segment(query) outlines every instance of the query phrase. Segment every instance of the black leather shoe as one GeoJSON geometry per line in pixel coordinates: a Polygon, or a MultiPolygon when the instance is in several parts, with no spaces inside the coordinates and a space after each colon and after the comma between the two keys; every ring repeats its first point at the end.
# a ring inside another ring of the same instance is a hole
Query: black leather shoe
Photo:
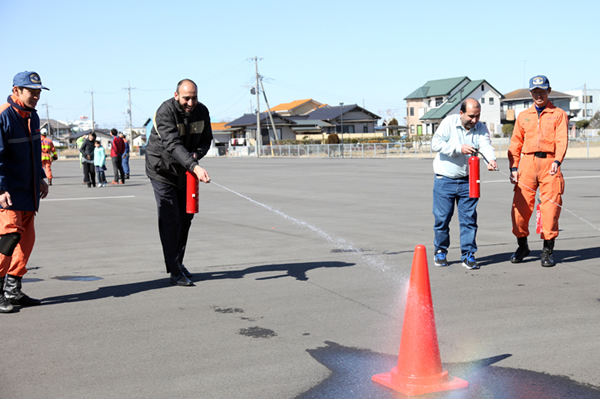
{"type": "Polygon", "coordinates": [[[552,267],[556,265],[556,264],[551,254],[547,252],[542,252],[541,257],[541,266],[546,267],[552,267]]]}
{"type": "Polygon", "coordinates": [[[192,278],[193,276],[187,269],[183,264],[179,266],[180,267],[182,271],[183,275],[184,275],[188,278],[192,278]]]}
{"type": "Polygon", "coordinates": [[[511,263],[521,263],[525,257],[529,255],[531,253],[530,252],[527,241],[527,237],[520,237],[522,238],[517,238],[518,243],[518,247],[516,251],[511,257],[510,259],[511,263]]]}
{"type": "Polygon", "coordinates": [[[190,280],[184,275],[183,274],[179,276],[178,276],[171,274],[171,276],[169,280],[171,285],[182,286],[194,286],[194,283],[190,280]]]}
{"type": "Polygon", "coordinates": [[[38,306],[42,304],[40,300],[32,298],[23,293],[21,289],[22,287],[22,277],[7,275],[4,287],[4,295],[7,300],[13,305],[19,305],[25,307],[34,306],[38,306]]]}
{"type": "Polygon", "coordinates": [[[546,267],[552,267],[556,265],[556,264],[552,256],[554,247],[554,240],[544,240],[543,248],[541,256],[541,266],[546,267]]]}
{"type": "Polygon", "coordinates": [[[530,249],[527,247],[518,247],[515,253],[512,255],[510,259],[511,263],[521,263],[525,257],[527,257],[530,253],[530,249]]]}
{"type": "Polygon", "coordinates": [[[0,291],[2,295],[1,297],[0,295],[0,313],[9,313],[13,311],[13,306],[9,301],[9,300],[5,298],[3,292],[0,291]]]}
{"type": "Polygon", "coordinates": [[[41,300],[32,298],[26,295],[27,294],[22,294],[22,296],[21,296],[16,299],[8,298],[8,299],[12,305],[18,305],[24,307],[37,306],[42,305],[41,300]]]}

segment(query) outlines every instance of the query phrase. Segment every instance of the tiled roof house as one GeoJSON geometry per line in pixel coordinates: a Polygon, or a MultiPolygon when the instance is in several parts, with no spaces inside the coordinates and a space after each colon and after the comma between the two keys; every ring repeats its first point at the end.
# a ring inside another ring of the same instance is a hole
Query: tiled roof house
{"type": "Polygon", "coordinates": [[[407,125],[410,135],[433,134],[439,124],[446,116],[459,113],[462,101],[467,98],[473,98],[479,101],[481,105],[481,122],[486,124],[492,135],[501,131],[500,122],[500,101],[503,95],[484,79],[472,81],[467,76],[429,81],[405,97],[407,104],[407,125]]]}

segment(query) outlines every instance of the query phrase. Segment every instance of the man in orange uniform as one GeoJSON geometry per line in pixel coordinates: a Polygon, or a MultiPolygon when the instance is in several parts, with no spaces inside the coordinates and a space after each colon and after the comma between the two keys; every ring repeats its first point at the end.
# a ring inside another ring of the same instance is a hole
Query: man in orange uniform
{"type": "Polygon", "coordinates": [[[518,247],[510,259],[512,263],[520,263],[530,252],[527,241],[529,221],[534,209],[536,192],[539,186],[541,201],[541,209],[543,249],[541,256],[541,266],[550,267],[556,265],[553,257],[554,241],[558,234],[558,220],[560,215],[564,190],[564,180],[560,168],[566,153],[568,142],[568,118],[566,112],[555,106],[548,99],[551,89],[548,78],[540,74],[530,79],[529,89],[534,102],[533,106],[519,114],[515,125],[508,153],[509,164],[511,169],[511,182],[515,184],[512,211],[513,234],[517,237],[518,247]]]}
{"type": "Polygon", "coordinates": [[[47,138],[47,131],[44,127],[41,131],[42,138],[41,139],[41,150],[42,154],[41,157],[42,161],[42,165],[45,171],[46,176],[48,180],[48,185],[52,185],[52,180],[53,176],[52,174],[51,165],[53,161],[58,159],[57,153],[55,149],[54,145],[51,139],[47,138]]]}
{"type": "Polygon", "coordinates": [[[22,292],[22,278],[27,272],[27,264],[35,242],[34,218],[39,207],[40,199],[48,195],[48,186],[43,180],[45,173],[41,164],[41,146],[39,120],[35,107],[40,98],[41,90],[45,89],[38,74],[25,71],[14,76],[12,93],[8,98],[6,104],[0,106],[0,313],[7,313],[13,311],[13,305],[26,306],[40,305],[41,301],[31,298],[22,292]]]}

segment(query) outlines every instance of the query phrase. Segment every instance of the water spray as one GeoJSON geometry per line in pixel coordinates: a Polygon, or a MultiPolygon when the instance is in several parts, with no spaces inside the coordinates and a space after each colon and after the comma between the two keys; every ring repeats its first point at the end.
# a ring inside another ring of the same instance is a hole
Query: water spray
{"type": "MultiPolygon", "coordinates": [[[[230,189],[211,180],[211,183],[221,188],[245,199],[298,225],[312,231],[322,238],[331,243],[341,250],[340,252],[345,252],[358,254],[363,252],[350,242],[342,238],[332,236],[321,229],[308,223],[288,215],[268,205],[258,202],[247,196],[230,189]]],[[[390,267],[381,256],[368,256],[360,258],[366,263],[373,267],[377,268],[383,271],[389,270],[390,267]]]]}

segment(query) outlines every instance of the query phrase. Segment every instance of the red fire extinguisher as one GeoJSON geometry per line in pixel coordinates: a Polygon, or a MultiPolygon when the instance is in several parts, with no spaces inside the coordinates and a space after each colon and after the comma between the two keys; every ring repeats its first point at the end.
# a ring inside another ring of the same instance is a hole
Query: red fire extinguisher
{"type": "Polygon", "coordinates": [[[198,195],[199,187],[199,181],[194,173],[187,171],[186,174],[186,213],[191,214],[199,212],[199,199],[198,195]]]}
{"type": "Polygon", "coordinates": [[[470,157],[468,162],[469,168],[469,198],[480,198],[480,160],[476,153],[470,157]]]}

